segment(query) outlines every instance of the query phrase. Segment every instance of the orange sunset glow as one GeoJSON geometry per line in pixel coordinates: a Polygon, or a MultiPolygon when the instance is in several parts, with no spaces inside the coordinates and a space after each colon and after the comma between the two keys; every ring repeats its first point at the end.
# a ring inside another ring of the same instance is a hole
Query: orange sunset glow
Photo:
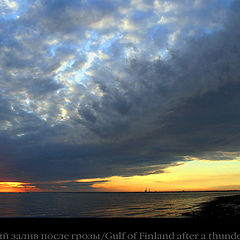
{"type": "Polygon", "coordinates": [[[237,157],[235,160],[229,161],[220,161],[200,160],[194,159],[190,161],[166,168],[163,173],[154,174],[138,175],[126,177],[122,176],[114,176],[103,178],[80,179],[76,180],[68,180],[45,182],[45,189],[40,189],[33,184],[35,183],[15,182],[0,182],[0,192],[23,192],[50,191],[47,186],[56,186],[55,191],[73,191],[69,185],[73,182],[80,183],[89,183],[91,192],[91,190],[103,192],[143,192],[146,188],[152,191],[201,191],[224,190],[240,190],[240,175],[238,170],[240,167],[240,161],[237,157]]]}
{"type": "Polygon", "coordinates": [[[39,190],[39,189],[29,183],[17,182],[0,182],[0,192],[34,192],[39,190]]]}
{"type": "Polygon", "coordinates": [[[197,160],[187,162],[181,165],[167,168],[164,173],[156,174],[151,174],[143,176],[135,176],[127,177],[115,176],[108,178],[85,179],[77,180],[77,182],[86,182],[93,183],[92,187],[99,191],[112,191],[143,192],[146,188],[150,188],[153,191],[193,191],[216,190],[240,190],[240,175],[238,170],[240,167],[240,160],[226,161],[195,161],[197,160]]]}

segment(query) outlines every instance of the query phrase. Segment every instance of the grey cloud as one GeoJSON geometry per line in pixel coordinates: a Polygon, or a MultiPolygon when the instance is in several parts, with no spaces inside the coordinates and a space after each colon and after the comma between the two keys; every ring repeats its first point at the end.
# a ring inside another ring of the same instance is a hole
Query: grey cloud
{"type": "Polygon", "coordinates": [[[92,185],[96,183],[99,183],[108,182],[103,180],[103,181],[85,182],[77,182],[73,181],[65,182],[48,182],[44,183],[38,182],[34,183],[34,187],[35,186],[38,188],[50,191],[60,191],[64,192],[65,191],[69,191],[69,189],[74,192],[75,191],[89,191],[93,190],[92,185]]]}
{"type": "MultiPolygon", "coordinates": [[[[139,151],[137,145],[131,144],[90,144],[77,144],[51,143],[49,142],[43,143],[43,139],[39,135],[35,141],[33,137],[26,137],[5,140],[1,145],[5,150],[1,152],[1,156],[8,155],[2,159],[2,163],[7,163],[5,166],[5,172],[11,171],[15,181],[28,181],[33,182],[38,181],[71,180],[83,178],[106,177],[114,175],[128,176],[151,173],[162,172],[161,168],[174,164],[175,160],[180,160],[179,156],[177,159],[167,153],[148,153],[139,151]],[[161,160],[159,161],[159,156],[161,160]]],[[[10,176],[3,172],[1,176],[2,181],[10,176]]]]}
{"type": "MultiPolygon", "coordinates": [[[[212,35],[204,36],[199,39],[194,39],[190,40],[187,48],[183,51],[173,52],[168,64],[165,63],[160,60],[152,63],[140,60],[133,62],[127,80],[121,79],[121,83],[124,87],[121,91],[132,106],[130,110],[126,112],[127,118],[119,118],[111,125],[117,129],[121,122],[127,129],[134,128],[137,123],[142,121],[145,125],[145,135],[151,134],[151,132],[158,132],[160,141],[165,145],[172,144],[169,142],[165,143],[161,138],[161,133],[166,134],[170,131],[183,134],[182,137],[194,130],[190,127],[194,124],[196,129],[200,128],[204,128],[204,121],[212,123],[210,127],[213,130],[217,121],[221,121],[226,124],[227,119],[223,116],[229,114],[228,120],[230,129],[236,129],[231,119],[238,119],[237,104],[235,107],[235,100],[230,101],[234,93],[233,88],[237,89],[237,85],[233,84],[238,81],[239,75],[239,67],[238,36],[237,31],[234,27],[236,20],[235,18],[231,25],[226,25],[226,30],[212,35]],[[222,99],[228,99],[227,114],[223,105],[222,99]],[[170,121],[168,116],[171,116],[173,121],[171,130],[169,130],[170,121]],[[215,102],[211,106],[208,98],[212,98],[215,102]],[[233,107],[235,110],[234,116],[229,112],[233,107]],[[182,120],[178,118],[181,111],[188,111],[181,114],[182,120]],[[229,96],[224,92],[228,87],[229,96]],[[141,102],[140,109],[138,109],[138,100],[141,102]],[[193,106],[189,105],[194,103],[194,99],[196,102],[193,106]]],[[[101,125],[96,127],[98,129],[102,127],[104,130],[104,124],[111,128],[110,122],[114,119],[112,115],[116,106],[111,105],[112,99],[117,98],[118,91],[106,91],[106,87],[104,87],[104,96],[101,100],[101,109],[96,109],[98,118],[106,119],[101,125]]],[[[202,133],[202,139],[198,145],[202,145],[208,131],[202,133]]],[[[134,136],[140,137],[138,132],[142,130],[139,127],[134,130],[134,136]]],[[[214,141],[210,145],[213,147],[221,143],[214,141]]],[[[130,131],[125,131],[125,135],[131,138],[130,131]]],[[[95,128],[95,125],[88,123],[88,128],[95,128]]],[[[189,141],[193,141],[194,136],[186,136],[191,139],[189,141]]],[[[189,142],[184,147],[188,149],[189,142]]],[[[221,136],[217,141],[221,142],[221,136]]],[[[173,140],[170,136],[170,141],[173,140]]]]}
{"type": "Polygon", "coordinates": [[[90,122],[94,123],[96,122],[96,118],[92,112],[88,109],[85,107],[80,107],[79,111],[78,109],[79,114],[87,121],[91,121],[90,122]]]}
{"type": "Polygon", "coordinates": [[[63,88],[63,85],[59,84],[61,83],[58,83],[52,79],[34,79],[34,81],[32,85],[29,89],[29,93],[31,93],[39,95],[47,94],[47,93],[58,90],[58,89],[63,88]]]}
{"type": "Polygon", "coordinates": [[[102,19],[104,16],[113,14],[117,9],[117,2],[101,1],[102,2],[94,1],[74,1],[76,0],[70,2],[65,0],[59,1],[40,1],[34,10],[33,14],[39,17],[36,19],[41,19],[39,24],[36,22],[38,26],[43,28],[52,34],[54,33],[59,34],[59,33],[66,34],[70,34],[77,31],[77,35],[83,36],[81,31],[85,30],[88,26],[102,19]]]}

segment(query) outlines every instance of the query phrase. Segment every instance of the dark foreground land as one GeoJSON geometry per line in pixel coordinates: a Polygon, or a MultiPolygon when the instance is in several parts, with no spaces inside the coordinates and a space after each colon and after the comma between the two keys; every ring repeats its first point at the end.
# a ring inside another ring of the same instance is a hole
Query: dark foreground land
{"type": "Polygon", "coordinates": [[[240,218],[240,195],[236,195],[234,196],[218,197],[212,201],[201,204],[201,205],[199,209],[191,213],[184,213],[183,215],[188,217],[197,218],[210,218],[219,219],[232,218],[236,218],[234,217],[240,218]]]}

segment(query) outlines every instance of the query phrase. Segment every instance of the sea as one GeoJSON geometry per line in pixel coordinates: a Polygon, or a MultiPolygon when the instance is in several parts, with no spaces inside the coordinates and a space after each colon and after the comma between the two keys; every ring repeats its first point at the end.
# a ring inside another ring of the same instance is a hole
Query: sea
{"type": "Polygon", "coordinates": [[[20,217],[27,218],[184,218],[183,213],[191,212],[196,210],[200,207],[202,203],[210,201],[217,197],[226,196],[239,195],[239,192],[229,191],[231,192],[152,192],[148,193],[104,192],[59,192],[55,193],[51,192],[17,193],[0,193],[0,218],[16,218],[20,217]]]}

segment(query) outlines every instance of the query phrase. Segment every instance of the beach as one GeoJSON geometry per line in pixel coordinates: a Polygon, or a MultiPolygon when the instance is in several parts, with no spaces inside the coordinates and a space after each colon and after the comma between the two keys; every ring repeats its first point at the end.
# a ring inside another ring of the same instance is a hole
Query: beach
{"type": "Polygon", "coordinates": [[[240,195],[235,195],[233,196],[226,196],[218,197],[211,201],[202,203],[200,204],[198,209],[192,212],[183,213],[183,217],[184,216],[195,218],[206,218],[223,219],[227,218],[240,217],[240,195]]]}

